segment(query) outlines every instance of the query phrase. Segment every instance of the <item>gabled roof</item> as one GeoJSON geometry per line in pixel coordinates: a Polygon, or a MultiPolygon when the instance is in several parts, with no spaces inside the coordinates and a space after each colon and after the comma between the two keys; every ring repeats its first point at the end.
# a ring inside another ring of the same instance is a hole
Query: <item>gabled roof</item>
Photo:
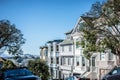
{"type": "Polygon", "coordinates": [[[0,58],[0,62],[6,61],[6,59],[1,57],[0,58]]]}
{"type": "Polygon", "coordinates": [[[62,45],[72,45],[73,44],[73,40],[71,40],[65,39],[64,41],[59,44],[62,45]]]}
{"type": "Polygon", "coordinates": [[[83,20],[82,19],[80,16],[74,27],[72,33],[73,35],[75,33],[79,23],[83,20]]]}
{"type": "Polygon", "coordinates": [[[40,49],[47,48],[49,47],[46,46],[41,46],[40,49]]]}
{"type": "Polygon", "coordinates": [[[71,34],[73,30],[73,29],[65,33],[67,36],[67,34],[71,34]]]}
{"type": "Polygon", "coordinates": [[[85,17],[81,16],[81,17],[89,26],[93,26],[95,24],[91,23],[96,19],[98,18],[92,17],[85,17]]]}
{"type": "Polygon", "coordinates": [[[62,39],[58,39],[56,40],[48,41],[47,43],[59,42],[62,42],[64,40],[62,39]]]}
{"type": "Polygon", "coordinates": [[[84,25],[84,21],[87,25],[86,26],[94,26],[93,21],[98,18],[92,17],[86,17],[82,16],[80,17],[79,18],[75,25],[73,29],[65,33],[67,36],[67,34],[71,34],[80,33],[79,31],[86,25],[84,25]]]}

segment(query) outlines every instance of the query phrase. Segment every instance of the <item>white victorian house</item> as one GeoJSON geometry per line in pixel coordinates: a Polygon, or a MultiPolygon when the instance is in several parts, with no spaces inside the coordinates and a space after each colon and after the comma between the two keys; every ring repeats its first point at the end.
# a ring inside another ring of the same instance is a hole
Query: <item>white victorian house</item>
{"type": "Polygon", "coordinates": [[[61,72],[61,78],[64,79],[72,75],[73,74],[74,60],[74,53],[73,46],[73,42],[71,34],[72,30],[71,31],[66,33],[66,39],[62,42],[60,44],[60,59],[61,61],[60,68],[59,68],[61,72]]]}
{"type": "Polygon", "coordinates": [[[66,39],[61,43],[60,44],[60,55],[61,61],[60,70],[62,75],[61,77],[65,79],[66,78],[70,76],[75,76],[80,77],[80,75],[85,74],[87,71],[88,73],[88,67],[89,65],[87,59],[84,57],[83,52],[83,48],[79,46],[81,45],[77,45],[77,41],[79,41],[81,39],[80,36],[81,35],[80,32],[79,32],[82,27],[85,27],[83,26],[83,22],[84,22],[82,18],[79,18],[78,21],[75,26],[72,30],[66,33],[66,39]]]}
{"type": "Polygon", "coordinates": [[[65,33],[66,34],[66,38],[63,40],[58,40],[48,41],[45,46],[41,47],[41,58],[47,61],[51,75],[51,79],[63,79],[67,78],[71,76],[82,77],[90,78],[91,80],[95,80],[95,79],[99,80],[109,71],[116,66],[118,58],[113,54],[112,54],[110,50],[106,50],[106,52],[94,52],[90,59],[88,60],[83,53],[84,48],[79,45],[78,42],[83,39],[82,35],[83,35],[82,31],[81,33],[80,30],[87,25],[84,24],[89,24],[90,26],[93,22],[95,25],[93,26],[97,26],[100,25],[100,20],[104,21],[100,18],[96,19],[95,18],[85,17],[80,17],[77,22],[74,28],[70,31],[65,33]]]}
{"type": "Polygon", "coordinates": [[[61,78],[65,79],[66,78],[70,76],[84,77],[89,78],[93,80],[97,79],[99,80],[104,75],[116,65],[116,60],[117,62],[116,56],[112,54],[110,50],[107,50],[106,53],[97,53],[99,52],[93,53],[93,54],[90,59],[91,60],[86,59],[83,53],[83,48],[78,43],[82,38],[83,40],[82,35],[84,33],[80,32],[81,31],[79,30],[86,26],[83,24],[92,24],[94,20],[94,18],[86,17],[80,17],[77,22],[74,28],[70,31],[66,33],[66,39],[62,42],[60,44],[60,55],[61,61],[60,68],[59,68],[61,72],[61,78]]]}
{"type": "Polygon", "coordinates": [[[41,59],[45,60],[47,63],[49,67],[49,71],[51,76],[51,79],[59,79],[60,76],[58,75],[60,75],[59,70],[59,62],[60,64],[59,60],[60,62],[59,58],[60,60],[59,55],[59,43],[63,41],[64,40],[58,39],[57,40],[49,41],[47,42],[45,46],[40,47],[41,51],[40,52],[41,59]]]}

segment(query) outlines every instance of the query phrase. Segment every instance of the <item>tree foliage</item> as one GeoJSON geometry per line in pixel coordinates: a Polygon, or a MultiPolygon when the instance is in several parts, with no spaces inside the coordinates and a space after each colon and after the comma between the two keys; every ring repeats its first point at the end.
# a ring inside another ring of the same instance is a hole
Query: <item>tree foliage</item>
{"type": "Polygon", "coordinates": [[[14,68],[18,67],[12,62],[13,61],[7,60],[3,62],[2,69],[4,70],[5,69],[14,68]]]}
{"type": "Polygon", "coordinates": [[[99,31],[97,30],[93,27],[89,26],[86,24],[85,29],[84,27],[81,31],[83,32],[82,37],[82,38],[79,43],[82,47],[83,48],[83,52],[84,56],[88,59],[90,59],[93,53],[96,52],[104,52],[106,50],[104,46],[101,45],[103,45],[101,42],[101,44],[97,41],[101,39],[100,38],[98,35],[99,35],[99,31]]]}
{"type": "MultiPolygon", "coordinates": [[[[81,42],[81,44],[85,46],[84,51],[85,54],[90,55],[89,53],[94,52],[101,52],[101,51],[105,52],[105,51],[110,49],[113,54],[120,56],[120,25],[119,27],[120,23],[120,9],[119,11],[120,5],[120,0],[108,0],[102,7],[102,12],[101,14],[97,19],[93,20],[93,22],[94,26],[93,26],[86,24],[85,28],[81,31],[84,33],[83,38],[84,38],[81,42]],[[119,5],[119,9],[118,7],[119,5]]],[[[91,17],[96,17],[96,15],[95,15],[91,17]]]]}
{"type": "Polygon", "coordinates": [[[8,51],[8,53],[14,55],[18,55],[22,53],[21,46],[21,45],[25,43],[25,38],[24,40],[23,35],[19,29],[17,29],[15,25],[10,23],[10,21],[6,20],[1,20],[0,23],[0,51],[8,51]]]}
{"type": "Polygon", "coordinates": [[[81,30],[84,32],[83,39],[81,39],[80,46],[81,44],[84,49],[83,52],[84,56],[88,59],[90,59],[91,55],[92,57],[93,52],[95,52],[97,50],[98,46],[96,44],[97,37],[95,33],[91,31],[92,32],[85,30],[81,30]]]}
{"type": "Polygon", "coordinates": [[[99,2],[97,2],[93,4],[92,5],[89,11],[83,14],[84,17],[99,17],[101,15],[102,11],[102,5],[104,5],[99,2]]]}
{"type": "Polygon", "coordinates": [[[42,80],[48,80],[50,76],[49,72],[49,68],[45,61],[41,60],[37,59],[39,60],[31,61],[33,60],[29,61],[28,66],[29,69],[35,74],[41,77],[42,80]]]}
{"type": "Polygon", "coordinates": [[[99,33],[100,35],[104,37],[104,39],[103,37],[100,41],[99,39],[99,42],[105,45],[103,46],[108,49],[111,49],[112,53],[117,55],[120,56],[120,27],[119,29],[120,21],[119,12],[120,12],[118,8],[119,5],[120,7],[120,1],[118,0],[108,0],[103,7],[102,18],[104,21],[100,22],[102,24],[98,26],[97,25],[96,29],[99,33]],[[101,27],[102,25],[102,29],[101,27]]]}

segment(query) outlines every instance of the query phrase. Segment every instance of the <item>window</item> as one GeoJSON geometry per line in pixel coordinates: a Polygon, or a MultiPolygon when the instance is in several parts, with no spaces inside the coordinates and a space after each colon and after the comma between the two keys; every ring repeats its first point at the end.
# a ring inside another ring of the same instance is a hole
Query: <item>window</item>
{"type": "Polygon", "coordinates": [[[56,51],[59,51],[59,47],[60,46],[56,45],[56,51]]]}
{"type": "Polygon", "coordinates": [[[51,58],[51,63],[53,63],[53,58],[51,58]]]}
{"type": "Polygon", "coordinates": [[[67,39],[70,39],[71,36],[69,35],[67,35],[67,39]]]}
{"type": "Polygon", "coordinates": [[[60,60],[62,66],[63,63],[62,58],[60,59],[61,61],[60,60]]]}
{"type": "Polygon", "coordinates": [[[54,75],[54,72],[52,68],[50,69],[51,75],[54,75]]]}
{"type": "Polygon", "coordinates": [[[62,46],[62,52],[64,52],[64,46],[62,46]]]}
{"type": "Polygon", "coordinates": [[[113,60],[113,54],[111,53],[107,54],[109,55],[108,58],[109,60],[113,60]]]}
{"type": "Polygon", "coordinates": [[[65,58],[65,64],[68,65],[68,58],[65,58]]]}
{"type": "Polygon", "coordinates": [[[71,65],[73,65],[74,61],[73,57],[72,59],[71,57],[71,65]]]}
{"type": "Polygon", "coordinates": [[[71,61],[69,57],[68,60],[68,65],[71,65],[71,61]]]}
{"type": "Polygon", "coordinates": [[[82,66],[85,66],[85,59],[86,58],[82,57],[82,66]]]}
{"type": "Polygon", "coordinates": [[[111,33],[112,32],[112,28],[110,27],[108,27],[108,29],[111,33]]]}
{"type": "Polygon", "coordinates": [[[92,66],[95,66],[95,57],[92,57],[92,66]]]}
{"type": "Polygon", "coordinates": [[[51,51],[53,51],[53,46],[51,46],[51,51]]]}
{"type": "Polygon", "coordinates": [[[56,64],[59,64],[59,58],[57,56],[56,60],[56,64]]]}
{"type": "Polygon", "coordinates": [[[76,44],[76,48],[79,48],[80,43],[77,41],[76,44]]]}
{"type": "Polygon", "coordinates": [[[69,48],[69,52],[73,51],[72,50],[72,46],[70,44],[69,48]]]}
{"type": "Polygon", "coordinates": [[[77,57],[76,58],[76,66],[79,66],[79,59],[81,58],[77,57]]]}
{"type": "Polygon", "coordinates": [[[100,53],[100,60],[105,60],[105,53],[100,53]]]}
{"type": "Polygon", "coordinates": [[[48,50],[45,50],[45,54],[44,52],[45,56],[48,56],[48,50]]]}
{"type": "Polygon", "coordinates": [[[62,61],[62,65],[65,65],[65,58],[63,56],[62,61]]]}

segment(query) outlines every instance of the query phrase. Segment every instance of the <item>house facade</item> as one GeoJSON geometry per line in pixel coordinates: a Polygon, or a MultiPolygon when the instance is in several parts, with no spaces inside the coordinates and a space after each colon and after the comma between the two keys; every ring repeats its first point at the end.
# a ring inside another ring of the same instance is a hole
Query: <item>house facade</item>
{"type": "MultiPolygon", "coordinates": [[[[56,45],[56,42],[55,41],[51,41],[47,43],[47,58],[43,57],[46,56],[41,54],[41,58],[45,59],[48,62],[50,69],[51,74],[53,74],[53,77],[51,78],[58,78],[56,75],[59,75],[59,80],[60,79],[65,79],[71,76],[84,77],[92,79],[90,80],[95,80],[95,79],[99,80],[107,73],[116,66],[118,65],[118,62],[119,60],[117,56],[113,54],[111,50],[110,49],[106,49],[106,51],[102,52],[93,52],[89,60],[87,59],[83,53],[84,48],[82,46],[81,47],[79,43],[83,38],[83,33],[79,31],[84,27],[89,29],[90,27],[95,28],[99,27],[99,29],[108,30],[108,32],[110,32],[109,36],[111,39],[111,33],[113,36],[117,36],[119,37],[115,39],[118,41],[118,47],[119,49],[119,45],[120,25],[119,21],[120,17],[120,12],[118,7],[114,7],[113,5],[116,1],[120,1],[118,0],[108,0],[109,4],[109,5],[105,3],[102,7],[102,13],[99,17],[95,18],[91,17],[85,17],[81,16],[78,20],[76,24],[72,30],[66,33],[66,38],[62,41],[58,43],[57,44],[58,46],[59,44],[59,51],[53,51],[57,48],[50,47],[56,45]],[[116,17],[116,18],[113,17],[117,16],[116,17]],[[56,62],[60,61],[59,62],[59,63],[56,62]],[[114,23],[117,22],[119,23],[114,23]],[[55,54],[57,53],[58,55],[55,54]],[[112,27],[113,26],[115,27],[112,27]],[[58,73],[60,74],[57,74],[58,73]]],[[[102,37],[99,33],[98,38],[98,40],[104,38],[104,36],[102,37]]],[[[112,43],[112,38],[111,41],[112,43]]],[[[44,55],[44,50],[43,53],[44,55]]]]}
{"type": "Polygon", "coordinates": [[[41,46],[40,49],[40,59],[44,60],[45,62],[47,60],[48,56],[48,47],[46,46],[41,46]]]}
{"type": "Polygon", "coordinates": [[[61,41],[60,46],[61,50],[60,48],[60,54],[61,62],[60,69],[62,76],[61,75],[62,79],[64,79],[68,77],[73,76],[80,77],[80,75],[85,74],[88,70],[88,65],[89,67],[88,60],[84,57],[83,52],[83,48],[79,45],[77,44],[77,40],[78,42],[81,38],[80,35],[82,34],[79,32],[80,30],[83,26],[83,22],[84,22],[82,18],[79,18],[74,28],[70,31],[66,33],[66,38],[62,43],[61,41]]]}
{"type": "Polygon", "coordinates": [[[89,26],[84,24],[94,25],[92,23],[96,24],[93,26],[95,27],[101,24],[99,22],[100,20],[104,21],[100,18],[99,19],[95,19],[88,17],[80,17],[77,22],[74,28],[70,31],[65,33],[66,37],[64,40],[56,40],[47,42],[46,47],[42,48],[43,52],[42,50],[41,58],[45,59],[48,63],[50,70],[51,75],[53,75],[52,78],[53,79],[65,79],[71,76],[82,77],[90,78],[92,80],[98,79],[99,80],[107,73],[113,68],[117,65],[118,57],[112,53],[111,52],[109,49],[104,52],[94,52],[89,60],[87,59],[83,53],[84,48],[79,44],[80,40],[81,40],[84,38],[82,37],[83,33],[79,31],[84,27],[86,26],[90,27],[89,26]],[[47,50],[47,58],[44,57],[46,56],[42,57],[45,51],[43,50],[47,50]]]}
{"type": "Polygon", "coordinates": [[[60,76],[58,75],[60,75],[59,70],[59,62],[60,64],[59,60],[60,62],[59,58],[60,60],[59,55],[59,43],[63,41],[64,40],[59,39],[58,40],[48,41],[45,46],[40,47],[40,54],[41,52],[40,56],[42,56],[40,58],[46,61],[49,67],[49,71],[51,76],[50,80],[51,78],[52,80],[55,79],[59,79],[60,76]]]}
{"type": "Polygon", "coordinates": [[[88,17],[80,17],[77,22],[75,26],[71,31],[66,33],[66,39],[61,43],[60,44],[60,56],[61,60],[60,69],[62,75],[62,79],[64,79],[70,76],[84,77],[89,78],[93,80],[98,79],[98,80],[100,79],[113,68],[116,66],[117,62],[117,58],[113,53],[112,54],[110,50],[105,50],[107,51],[103,53],[102,51],[101,53],[99,52],[93,53],[93,54],[89,60],[84,56],[83,51],[84,47],[83,49],[78,43],[82,38],[83,40],[82,35],[84,34],[78,31],[84,27],[86,26],[83,24],[87,24],[89,23],[86,23],[86,21],[90,23],[89,24],[89,25],[93,25],[91,23],[95,20],[88,17]],[[72,49],[70,50],[69,51],[71,45],[72,49]]]}
{"type": "Polygon", "coordinates": [[[60,44],[60,60],[61,64],[60,62],[60,68],[59,69],[61,73],[61,79],[64,79],[72,75],[73,74],[74,62],[74,53],[73,46],[73,42],[71,34],[72,30],[66,33],[66,39],[62,42],[60,44]]]}

